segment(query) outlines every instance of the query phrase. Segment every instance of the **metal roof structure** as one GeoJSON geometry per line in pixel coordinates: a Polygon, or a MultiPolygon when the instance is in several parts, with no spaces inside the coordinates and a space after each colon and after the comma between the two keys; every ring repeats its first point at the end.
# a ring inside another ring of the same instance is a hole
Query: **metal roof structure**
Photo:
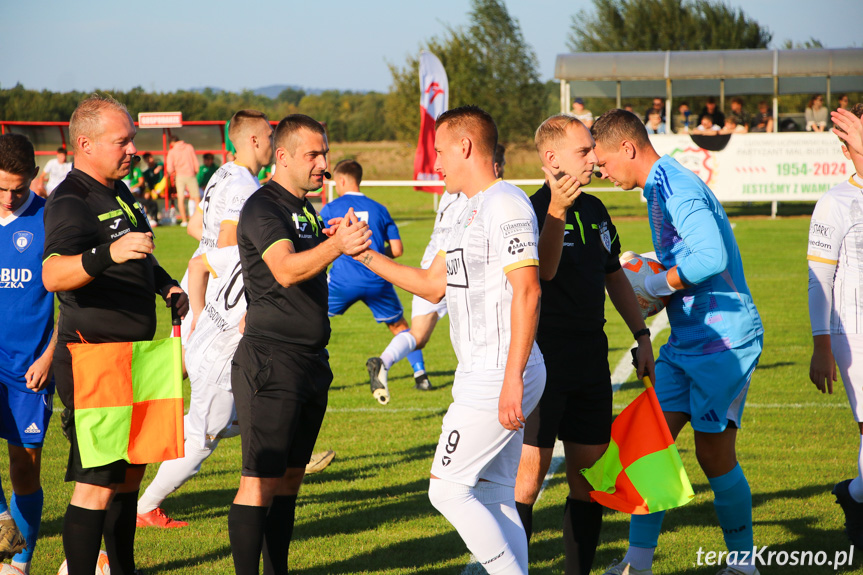
{"type": "Polygon", "coordinates": [[[773,95],[775,101],[780,94],[825,93],[829,102],[831,93],[863,91],[863,48],[835,49],[676,51],[634,52],[599,52],[557,55],[554,77],[561,81],[561,109],[567,111],[571,92],[583,97],[603,97],[616,98],[619,106],[622,98],[641,97],[664,97],[670,110],[670,100],[674,97],[717,95],[724,101],[725,94],[754,94],[773,95]]]}

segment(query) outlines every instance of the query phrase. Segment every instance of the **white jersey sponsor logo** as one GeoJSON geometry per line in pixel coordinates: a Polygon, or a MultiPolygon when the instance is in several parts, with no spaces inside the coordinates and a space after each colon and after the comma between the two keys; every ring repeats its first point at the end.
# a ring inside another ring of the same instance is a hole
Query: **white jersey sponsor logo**
{"type": "MultiPolygon", "coordinates": [[[[532,206],[523,192],[510,184],[500,181],[471,198],[440,245],[446,253],[447,286],[446,297],[449,311],[452,344],[459,361],[459,370],[466,372],[505,368],[511,336],[512,289],[505,274],[511,270],[530,265],[538,265],[537,243],[538,239],[538,228],[532,206]],[[507,231],[524,230],[507,238],[507,231]]],[[[534,345],[528,365],[543,360],[538,348],[534,345]]]]}
{"type": "Polygon", "coordinates": [[[830,323],[830,332],[834,334],[863,334],[863,299],[860,295],[863,291],[863,179],[856,175],[834,187],[822,196],[814,209],[809,231],[807,258],[813,261],[837,265],[834,277],[830,323]]]}

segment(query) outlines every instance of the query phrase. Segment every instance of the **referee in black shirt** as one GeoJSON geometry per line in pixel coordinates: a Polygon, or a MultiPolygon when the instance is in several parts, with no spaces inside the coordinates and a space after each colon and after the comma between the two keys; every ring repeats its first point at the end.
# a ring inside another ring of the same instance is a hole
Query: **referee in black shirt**
{"type": "MultiPolygon", "coordinates": [[[[121,179],[128,174],[135,152],[135,126],[124,105],[109,97],[93,96],[82,101],[71,116],[69,131],[75,155],[75,167],[51,195],[45,207],[45,243],[43,281],[47,290],[59,293],[60,315],[58,342],[53,363],[57,391],[66,408],[74,410],[74,387],[71,356],[66,344],[73,342],[101,343],[152,340],[156,327],[154,293],[169,301],[172,293],[181,293],[179,308],[182,316],[188,308],[187,297],[152,255],[154,244],[147,217],[121,179]]],[[[103,532],[112,574],[133,575],[137,490],[146,467],[121,460],[96,468],[83,468],[73,422],[67,431],[71,443],[66,480],[77,482],[63,523],[63,542],[70,575],[92,575],[96,568],[103,532]]]]}
{"type": "Polygon", "coordinates": [[[308,116],[297,114],[286,116],[277,126],[274,135],[276,170],[273,178],[246,201],[239,220],[237,234],[248,305],[244,334],[232,362],[232,386],[241,430],[243,467],[240,486],[229,513],[229,533],[236,574],[257,575],[262,548],[266,575],[287,573],[288,550],[292,534],[297,495],[327,407],[327,394],[332,378],[326,347],[330,334],[326,269],[340,254],[355,255],[370,246],[368,224],[358,221],[352,210],[328,230],[305,195],[322,187],[327,162],[328,142],[322,125],[308,116]]]}
{"type": "Polygon", "coordinates": [[[610,440],[612,416],[612,394],[608,361],[608,342],[603,330],[605,291],[638,342],[638,373],[653,376],[654,362],[650,338],[633,291],[619,263],[620,241],[605,206],[597,197],[582,193],[580,187],[589,184],[596,160],[593,139],[588,129],[574,116],[564,114],[548,118],[536,131],[535,141],[548,182],[530,198],[540,225],[539,253],[542,300],[537,339],[547,366],[547,385],[539,404],[526,421],[523,449],[515,489],[516,504],[529,540],[532,532],[532,509],[550,464],[556,437],[564,442],[567,478],[570,489],[564,512],[565,574],[588,574],[593,561],[602,519],[602,506],[589,500],[590,487],[579,471],[591,465],[604,453],[610,440]]]}

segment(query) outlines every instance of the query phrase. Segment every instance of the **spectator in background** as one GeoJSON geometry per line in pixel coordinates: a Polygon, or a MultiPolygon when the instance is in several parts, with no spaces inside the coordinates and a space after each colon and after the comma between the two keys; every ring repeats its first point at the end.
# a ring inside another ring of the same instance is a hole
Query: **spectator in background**
{"type": "Polygon", "coordinates": [[[745,133],[749,131],[751,122],[751,115],[743,109],[743,103],[742,99],[738,97],[734,97],[731,101],[731,111],[728,118],[734,118],[736,129],[734,133],[745,133]]]}
{"type": "Polygon", "coordinates": [[[46,195],[50,195],[53,190],[61,183],[72,168],[72,163],[67,161],[67,152],[66,148],[61,146],[57,150],[56,157],[48,161],[43,171],[42,179],[44,183],[46,195]]]}
{"type": "Polygon", "coordinates": [[[746,133],[747,131],[743,125],[738,124],[737,118],[733,115],[729,115],[726,119],[724,126],[720,129],[718,133],[722,135],[733,134],[746,133]]]}
{"type": "Polygon", "coordinates": [[[761,100],[758,105],[758,112],[753,118],[750,130],[752,132],[773,132],[773,122],[772,111],[765,100],[761,100]]]}
{"type": "Polygon", "coordinates": [[[654,98],[652,103],[652,107],[647,109],[644,114],[643,120],[646,126],[649,119],[650,112],[658,112],[660,116],[663,123],[666,121],[665,106],[664,100],[661,98],[654,98]]]}
{"type": "Polygon", "coordinates": [[[624,103],[623,105],[623,109],[630,112],[633,112],[633,106],[629,103],[624,103]]]}
{"type": "Polygon", "coordinates": [[[585,108],[583,98],[577,98],[573,101],[572,108],[572,115],[583,123],[588,129],[592,126],[593,120],[593,115],[591,111],[585,108]]]}
{"type": "Polygon", "coordinates": [[[156,160],[156,159],[151,153],[147,152],[142,157],[145,165],[143,169],[143,174],[148,191],[154,192],[158,192],[157,187],[158,185],[164,177],[164,167],[163,163],[156,160]]]}
{"type": "Polygon", "coordinates": [[[147,205],[155,206],[156,212],[152,214],[148,213],[153,218],[157,225],[159,221],[158,214],[159,197],[164,187],[164,181],[165,172],[163,163],[158,161],[151,153],[147,152],[142,155],[143,163],[142,173],[144,178],[145,186],[143,197],[152,202],[147,205]]]}
{"type": "Polygon", "coordinates": [[[713,115],[707,114],[703,114],[700,118],[699,125],[695,128],[695,132],[700,135],[714,135],[718,134],[720,127],[714,123],[713,115]]]}
{"type": "Polygon", "coordinates": [[[213,174],[217,171],[218,167],[215,163],[214,155],[211,153],[205,153],[203,156],[203,164],[199,169],[197,176],[197,179],[199,190],[204,190],[213,174]]]}
{"type": "Polygon", "coordinates": [[[725,116],[723,112],[719,110],[715,98],[711,96],[707,100],[705,105],[698,118],[698,125],[702,126],[702,120],[706,114],[711,116],[711,123],[717,126],[722,126],[725,122],[725,116]]]}
{"type": "Polygon", "coordinates": [[[655,110],[651,110],[648,115],[648,122],[645,124],[648,134],[666,134],[666,124],[662,120],[660,113],[655,110]]]}
{"type": "Polygon", "coordinates": [[[823,97],[819,95],[815,95],[809,102],[805,110],[806,131],[821,132],[825,131],[827,124],[828,111],[823,105],[823,97]]]}
{"type": "Polygon", "coordinates": [[[262,186],[271,180],[274,174],[275,170],[276,164],[271,164],[262,166],[257,176],[261,186],[262,186]]]}
{"type": "Polygon", "coordinates": [[[849,103],[849,99],[847,95],[848,94],[842,94],[838,97],[837,102],[837,108],[842,109],[848,109],[849,103]]]}
{"type": "Polygon", "coordinates": [[[147,215],[151,227],[158,226],[158,202],[153,199],[146,188],[146,183],[143,172],[139,166],[141,161],[139,156],[132,156],[130,172],[123,180],[129,188],[133,195],[140,203],[147,215]]]}
{"type": "Polygon", "coordinates": [[[689,133],[690,129],[690,122],[691,110],[688,102],[681,102],[678,107],[678,114],[674,117],[672,127],[678,133],[689,133]]]}
{"type": "Polygon", "coordinates": [[[194,147],[190,144],[183,141],[177,135],[171,135],[170,140],[170,147],[166,160],[166,172],[173,181],[176,187],[178,209],[181,221],[181,226],[185,227],[188,223],[186,208],[185,193],[189,193],[189,207],[192,212],[200,199],[200,192],[198,187],[197,176],[199,166],[194,147]]]}
{"type": "Polygon", "coordinates": [[[141,158],[137,155],[132,157],[130,171],[122,180],[127,186],[135,197],[138,198],[143,190],[145,185],[145,182],[142,171],[139,167],[141,158]]]}

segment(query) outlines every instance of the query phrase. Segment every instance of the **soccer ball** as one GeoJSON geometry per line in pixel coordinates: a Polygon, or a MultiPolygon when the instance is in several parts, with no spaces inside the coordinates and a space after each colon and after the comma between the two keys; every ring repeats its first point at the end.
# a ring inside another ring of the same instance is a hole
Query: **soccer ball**
{"type": "Polygon", "coordinates": [[[627,251],[620,256],[620,263],[624,272],[632,287],[642,311],[642,316],[645,318],[659,313],[668,303],[668,297],[654,298],[647,294],[644,286],[645,278],[662,272],[667,269],[659,262],[631,251],[627,251]]]}
{"type": "Polygon", "coordinates": [[[0,564],[0,575],[24,575],[24,572],[10,564],[5,564],[0,564]]]}
{"type": "MultiPolygon", "coordinates": [[[[110,575],[111,571],[108,560],[108,555],[104,550],[100,550],[100,554],[97,563],[96,569],[94,575],[110,575]]],[[[68,572],[67,567],[67,561],[64,560],[59,570],[57,575],[67,575],[68,572]]]]}

